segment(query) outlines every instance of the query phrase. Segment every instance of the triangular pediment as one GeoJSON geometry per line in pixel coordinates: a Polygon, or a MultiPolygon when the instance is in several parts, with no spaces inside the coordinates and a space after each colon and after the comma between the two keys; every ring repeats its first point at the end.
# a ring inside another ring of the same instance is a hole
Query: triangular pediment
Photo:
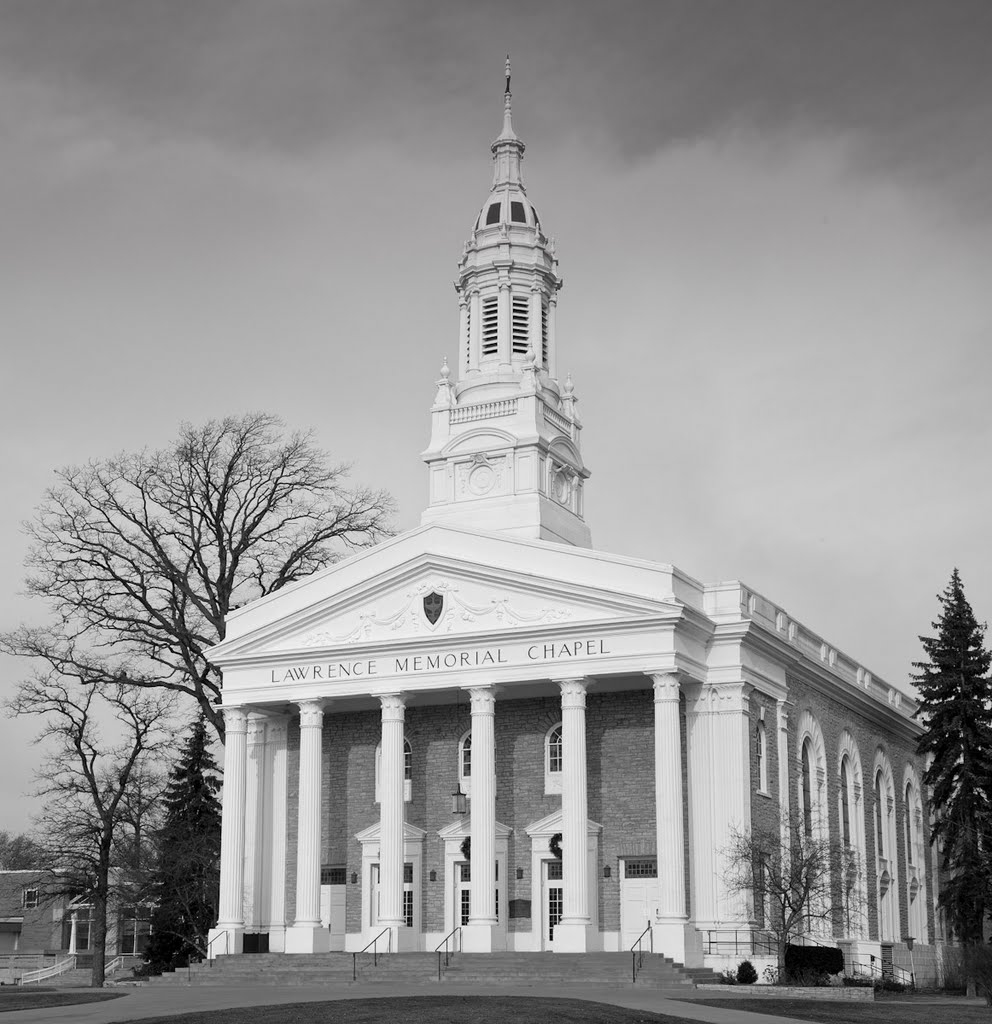
{"type": "Polygon", "coordinates": [[[630,590],[624,588],[624,575],[606,555],[601,560],[607,572],[597,572],[594,556],[561,545],[522,543],[489,535],[471,535],[437,527],[422,529],[314,575],[308,580],[250,604],[229,618],[227,639],[209,653],[216,664],[242,658],[471,635],[488,636],[523,630],[680,615],[681,606],[658,585],[658,594],[645,594],[643,570],[630,590]]]}
{"type": "MultiPolygon", "coordinates": [[[[529,824],[524,830],[530,838],[546,838],[563,831],[563,810],[558,809],[545,817],[529,824]]],[[[603,826],[591,819],[587,819],[587,831],[589,835],[598,834],[602,831],[603,826]]]]}
{"type": "MultiPolygon", "coordinates": [[[[354,836],[362,844],[371,843],[378,843],[380,839],[380,822],[375,823],[354,836]]],[[[427,832],[408,822],[404,822],[404,842],[423,842],[427,832]]]]}
{"type": "MultiPolygon", "coordinates": [[[[437,831],[439,836],[443,840],[456,840],[471,836],[471,825],[470,815],[465,815],[437,831]]],[[[497,838],[506,838],[513,832],[513,828],[496,820],[495,825],[495,834],[497,838]]]]}

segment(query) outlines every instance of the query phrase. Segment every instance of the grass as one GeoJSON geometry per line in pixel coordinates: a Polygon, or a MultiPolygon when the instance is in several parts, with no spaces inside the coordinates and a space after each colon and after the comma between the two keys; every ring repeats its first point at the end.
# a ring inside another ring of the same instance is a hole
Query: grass
{"type": "Polygon", "coordinates": [[[126,993],[101,990],[40,988],[25,988],[7,985],[0,987],[0,1012],[61,1006],[103,1001],[118,998],[126,993]]]}
{"type": "MultiPolygon", "coordinates": [[[[267,1005],[257,1015],[268,1024],[506,1024],[511,1021],[515,1024],[697,1024],[689,1019],[577,1000],[502,996],[422,996],[401,999],[391,998],[351,999],[338,1001],[267,1005]]],[[[225,1010],[196,1012],[140,1020],[140,1024],[244,1024],[248,1013],[245,1007],[225,1010]]]]}
{"type": "Polygon", "coordinates": [[[694,1003],[792,1018],[823,1024],[934,1024],[974,1024],[979,1021],[988,1022],[990,1018],[989,1009],[983,1005],[967,1004],[955,1005],[952,1001],[926,1002],[926,996],[919,999],[909,996],[880,996],[874,1002],[850,1001],[822,1002],[798,999],[762,999],[758,997],[748,997],[740,999],[693,999],[694,1003]]]}

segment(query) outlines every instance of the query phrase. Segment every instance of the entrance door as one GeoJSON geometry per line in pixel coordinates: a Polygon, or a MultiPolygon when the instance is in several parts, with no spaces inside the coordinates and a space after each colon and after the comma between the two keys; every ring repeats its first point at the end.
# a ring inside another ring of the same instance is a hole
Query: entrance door
{"type": "MultiPolygon", "coordinates": [[[[411,929],[414,925],[413,863],[405,863],[403,871],[403,901],[402,906],[405,925],[411,929]]],[[[373,863],[370,870],[371,884],[370,904],[371,910],[371,923],[373,927],[378,925],[380,921],[380,867],[378,863],[373,863]]]]}
{"type": "Polygon", "coordinates": [[[658,896],[658,875],[656,858],[626,858],[621,861],[621,949],[629,950],[654,917],[658,896]]]}
{"type": "Polygon", "coordinates": [[[343,951],[345,947],[346,884],[346,872],[344,867],[336,867],[321,870],[321,925],[329,930],[331,951],[343,951]]]}
{"type": "Polygon", "coordinates": [[[562,861],[557,860],[543,861],[544,901],[544,931],[542,947],[549,950],[554,950],[554,932],[563,915],[563,900],[562,861]]]}

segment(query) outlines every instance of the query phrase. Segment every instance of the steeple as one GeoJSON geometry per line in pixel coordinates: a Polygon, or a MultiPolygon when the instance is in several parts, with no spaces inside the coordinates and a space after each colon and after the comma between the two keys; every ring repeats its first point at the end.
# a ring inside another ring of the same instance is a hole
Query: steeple
{"type": "Polygon", "coordinates": [[[430,503],[422,517],[423,522],[455,522],[466,526],[589,547],[592,543],[583,516],[583,484],[589,473],[582,461],[579,442],[581,427],[575,408],[577,400],[570,380],[563,396],[557,377],[556,305],[561,282],[554,240],[548,238],[523,185],[521,166],[525,147],[512,128],[509,55],[506,62],[502,131],[491,146],[494,169],[492,185],[459,261],[455,289],[459,299],[458,380],[452,382],[446,361],[432,410],[432,439],[423,456],[430,469],[430,503]]]}

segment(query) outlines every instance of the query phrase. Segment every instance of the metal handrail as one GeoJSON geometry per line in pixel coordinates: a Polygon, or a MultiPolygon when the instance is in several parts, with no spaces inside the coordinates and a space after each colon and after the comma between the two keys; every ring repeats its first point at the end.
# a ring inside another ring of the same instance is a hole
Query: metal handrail
{"type": "Polygon", "coordinates": [[[651,935],[651,951],[653,954],[653,934],[650,922],[645,929],[640,935],[631,948],[632,958],[632,983],[636,982],[637,970],[643,966],[643,960],[644,950],[641,945],[643,940],[646,935],[651,935]]]}
{"type": "Polygon", "coordinates": [[[435,951],[438,955],[438,980],[441,981],[442,977],[441,954],[441,947],[444,946],[444,967],[447,968],[449,964],[448,940],[461,931],[461,926],[455,926],[436,947],[435,951]]]}
{"type": "Polygon", "coordinates": [[[215,935],[213,939],[208,942],[206,950],[206,957],[208,964],[212,967],[216,956],[211,957],[211,950],[215,942],[223,936],[225,940],[225,955],[229,954],[229,932],[226,930],[215,935]]]}
{"type": "MultiPolygon", "coordinates": [[[[366,953],[372,947],[373,962],[373,966],[377,966],[377,941],[384,935],[390,935],[391,928],[387,927],[377,935],[361,950],[353,953],[353,981],[357,981],[357,956],[362,953],[366,953]]],[[[387,953],[389,948],[387,943],[387,953]]]]}
{"type": "MultiPolygon", "coordinates": [[[[867,969],[865,969],[865,955],[852,955],[846,958],[847,962],[851,968],[850,972],[852,976],[865,976],[871,979],[883,979],[889,975],[883,966],[880,958],[873,954],[867,954],[867,969]]],[[[915,988],[915,979],[912,973],[895,964],[891,964],[891,977],[899,983],[915,988]]]]}
{"type": "Polygon", "coordinates": [[[73,954],[51,966],[23,973],[18,981],[22,985],[44,980],[63,974],[70,970],[75,969],[77,957],[73,954]]]}
{"type": "Polygon", "coordinates": [[[707,930],[706,935],[706,953],[712,955],[720,955],[723,947],[732,945],[734,956],[747,955],[777,955],[777,943],[768,938],[762,936],[760,932],[753,930],[728,930],[707,930]],[[739,936],[746,936],[743,940],[739,936]]]}

